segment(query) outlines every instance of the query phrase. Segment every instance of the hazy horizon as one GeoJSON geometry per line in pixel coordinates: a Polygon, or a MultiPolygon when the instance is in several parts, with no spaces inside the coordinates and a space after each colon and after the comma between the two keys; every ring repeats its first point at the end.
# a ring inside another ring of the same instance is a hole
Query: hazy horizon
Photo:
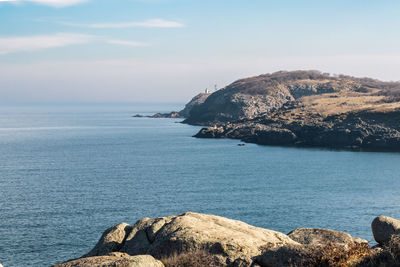
{"type": "Polygon", "coordinates": [[[223,87],[238,79],[283,70],[310,70],[395,81],[400,80],[400,37],[396,34],[399,27],[400,2],[392,0],[377,1],[364,0],[327,2],[314,0],[296,1],[234,1],[132,0],[128,1],[86,0],[0,0],[0,103],[47,102],[68,102],[183,103],[206,88],[223,87]]]}

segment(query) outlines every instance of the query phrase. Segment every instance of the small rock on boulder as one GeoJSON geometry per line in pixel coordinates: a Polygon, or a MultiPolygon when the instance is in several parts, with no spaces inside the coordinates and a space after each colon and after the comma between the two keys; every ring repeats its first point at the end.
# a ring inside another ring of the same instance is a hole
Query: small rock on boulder
{"type": "Polygon", "coordinates": [[[350,234],[343,232],[328,229],[312,228],[297,228],[288,234],[289,237],[295,241],[301,244],[308,245],[326,245],[330,243],[340,246],[344,246],[349,244],[360,243],[368,243],[367,241],[360,238],[353,238],[350,234]]]}
{"type": "Polygon", "coordinates": [[[374,238],[379,244],[385,244],[389,242],[391,238],[392,235],[400,233],[400,220],[397,220],[393,218],[385,216],[380,216],[375,218],[372,222],[371,226],[374,238]]]}

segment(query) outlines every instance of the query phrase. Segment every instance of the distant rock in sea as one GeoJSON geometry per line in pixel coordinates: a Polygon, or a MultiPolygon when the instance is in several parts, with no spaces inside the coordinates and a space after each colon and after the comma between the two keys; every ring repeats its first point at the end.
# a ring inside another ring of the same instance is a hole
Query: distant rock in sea
{"type": "Polygon", "coordinates": [[[174,111],[169,113],[155,113],[157,114],[147,116],[139,114],[134,115],[133,117],[140,118],[146,117],[149,118],[185,118],[189,116],[191,110],[195,107],[203,103],[210,95],[210,93],[200,93],[194,97],[185,105],[184,109],[178,112],[174,111]]]}
{"type": "Polygon", "coordinates": [[[157,113],[153,115],[145,115],[137,114],[132,117],[139,118],[185,118],[178,112],[171,112],[169,113],[157,113]]]}
{"type": "MultiPolygon", "coordinates": [[[[367,241],[360,238],[353,237],[347,233],[327,229],[311,228],[299,228],[294,230],[287,235],[271,230],[255,227],[242,222],[212,215],[188,212],[180,215],[157,218],[143,218],[131,226],[125,223],[114,226],[105,231],[96,245],[90,252],[81,258],[54,265],[55,267],[112,266],[170,267],[175,266],[226,266],[232,267],[259,266],[263,267],[278,266],[400,266],[400,236],[396,231],[385,237],[389,241],[382,246],[370,247],[367,241]]],[[[373,223],[373,231],[386,231],[386,225],[373,223]]],[[[387,217],[379,217],[374,220],[389,222],[393,224],[397,220],[387,217]]]]}

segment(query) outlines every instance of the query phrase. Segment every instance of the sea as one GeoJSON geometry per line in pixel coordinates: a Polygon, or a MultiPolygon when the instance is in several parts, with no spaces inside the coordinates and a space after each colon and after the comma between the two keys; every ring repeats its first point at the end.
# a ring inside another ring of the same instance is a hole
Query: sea
{"type": "Polygon", "coordinates": [[[46,266],[82,256],[92,248],[106,229],[121,222],[132,224],[144,217],[158,217],[178,214],[190,211],[217,215],[243,221],[249,224],[286,233],[298,227],[317,227],[344,231],[374,243],[370,225],[375,216],[384,215],[400,218],[400,153],[379,153],[265,146],[250,144],[239,146],[240,140],[220,139],[198,139],[193,137],[201,128],[180,123],[182,119],[133,118],[135,114],[149,114],[181,109],[184,104],[136,103],[82,103],[78,104],[63,103],[59,104],[9,104],[0,106],[0,262],[4,267],[21,266],[46,266]]]}

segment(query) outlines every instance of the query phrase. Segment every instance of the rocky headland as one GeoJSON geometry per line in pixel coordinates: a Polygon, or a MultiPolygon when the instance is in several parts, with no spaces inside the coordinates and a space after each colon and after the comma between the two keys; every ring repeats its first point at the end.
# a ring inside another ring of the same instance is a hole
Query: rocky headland
{"type": "Polygon", "coordinates": [[[389,217],[381,216],[375,218],[372,223],[372,232],[378,245],[371,247],[366,240],[352,236],[347,233],[327,229],[311,228],[298,228],[287,234],[252,226],[242,222],[217,216],[189,212],[180,215],[157,218],[143,218],[132,226],[126,223],[122,223],[107,229],[93,249],[81,258],[54,265],[56,267],[102,266],[107,267],[163,267],[192,266],[196,267],[205,266],[259,266],[263,267],[278,266],[400,266],[400,221],[389,217]]]}
{"type": "Polygon", "coordinates": [[[193,107],[203,104],[206,99],[212,94],[209,93],[199,93],[199,94],[192,98],[185,106],[183,110],[179,111],[174,111],[167,113],[157,113],[149,116],[138,114],[137,114],[132,117],[143,118],[141,117],[154,118],[185,118],[189,117],[190,111],[191,111],[193,107]]]}
{"type": "Polygon", "coordinates": [[[337,149],[348,149],[382,151],[400,151],[400,82],[384,82],[369,78],[357,78],[343,75],[334,76],[316,71],[282,71],[274,73],[239,80],[211,94],[201,94],[192,99],[182,111],[163,115],[157,114],[153,117],[180,117],[185,118],[184,123],[206,126],[194,137],[205,138],[231,138],[253,143],[268,145],[311,147],[323,147],[337,149]]]}

